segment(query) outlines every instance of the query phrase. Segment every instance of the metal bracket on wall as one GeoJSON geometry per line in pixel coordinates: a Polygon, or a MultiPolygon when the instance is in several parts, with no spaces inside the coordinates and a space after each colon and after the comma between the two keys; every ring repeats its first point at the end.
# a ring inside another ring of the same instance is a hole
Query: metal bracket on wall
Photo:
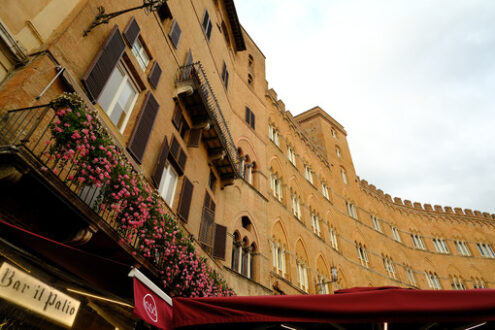
{"type": "Polygon", "coordinates": [[[87,36],[92,30],[94,28],[102,24],[108,24],[111,19],[125,13],[136,10],[140,9],[145,8],[147,13],[155,11],[163,5],[167,0],[143,0],[143,5],[111,13],[106,14],[104,6],[97,6],[98,12],[95,18],[91,24],[84,32],[83,37],[87,36]]]}

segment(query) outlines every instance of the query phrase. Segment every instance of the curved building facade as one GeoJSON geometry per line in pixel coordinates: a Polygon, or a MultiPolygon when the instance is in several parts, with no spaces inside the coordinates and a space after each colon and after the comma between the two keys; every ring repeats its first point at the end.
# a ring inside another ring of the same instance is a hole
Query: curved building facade
{"type": "MultiPolygon", "coordinates": [[[[133,319],[128,307],[132,302],[132,286],[126,287],[128,267],[138,267],[169,294],[183,291],[168,284],[160,253],[146,258],[135,251],[142,242],[135,236],[131,242],[123,242],[124,228],[94,204],[106,187],[74,183],[61,175],[73,167],[60,168],[61,172],[45,171],[56,166],[47,156],[43,144],[50,132],[51,101],[64,92],[76,92],[127,162],[129,168],[148,184],[161,205],[193,243],[198,254],[240,295],[331,293],[337,289],[359,286],[398,286],[425,289],[465,289],[495,287],[495,215],[464,209],[417,203],[392,197],[356,175],[344,127],[318,106],[293,117],[265,79],[265,56],[242,27],[233,0],[168,0],[149,10],[137,9],[119,14],[107,24],[93,24],[102,5],[108,14],[143,5],[140,0],[43,0],[31,6],[24,1],[7,2],[0,13],[0,194],[0,214],[2,223],[13,225],[75,249],[84,256],[103,257],[113,278],[91,272],[88,267],[78,267],[51,250],[31,246],[12,228],[12,236],[0,231],[2,252],[1,264],[40,270],[32,276],[56,284],[53,289],[62,290],[71,282],[97,296],[118,298],[128,304],[120,308],[83,301],[81,311],[99,323],[121,328],[119,320],[100,315],[119,313],[133,319]]],[[[0,305],[3,310],[16,310],[16,301],[0,305]]],[[[14,321],[21,325],[22,315],[14,321]]]]}

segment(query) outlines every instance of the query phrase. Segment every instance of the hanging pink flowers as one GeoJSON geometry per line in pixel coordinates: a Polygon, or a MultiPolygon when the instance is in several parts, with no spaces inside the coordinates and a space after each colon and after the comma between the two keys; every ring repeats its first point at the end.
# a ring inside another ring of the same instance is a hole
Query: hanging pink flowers
{"type": "MultiPolygon", "coordinates": [[[[69,163],[76,169],[65,180],[81,185],[81,190],[85,187],[95,187],[99,189],[95,207],[102,213],[111,212],[113,222],[117,224],[122,243],[126,243],[135,249],[133,255],[139,254],[147,259],[158,268],[163,277],[163,286],[173,296],[195,297],[233,295],[232,291],[213,269],[209,267],[205,259],[199,257],[192,243],[184,234],[165,209],[161,198],[144,177],[135,171],[131,163],[113,142],[111,137],[98,120],[97,115],[89,112],[82,99],[76,94],[65,93],[52,102],[56,115],[50,126],[52,138],[49,142],[48,158],[56,162],[57,166],[52,170],[56,173],[63,171],[69,163]]],[[[42,167],[43,172],[48,168],[42,167]]]]}

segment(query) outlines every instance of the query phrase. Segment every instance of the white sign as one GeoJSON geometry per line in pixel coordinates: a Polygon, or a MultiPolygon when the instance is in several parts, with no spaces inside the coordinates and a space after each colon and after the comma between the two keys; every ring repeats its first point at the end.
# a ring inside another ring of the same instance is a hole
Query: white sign
{"type": "Polygon", "coordinates": [[[0,297],[35,312],[64,325],[71,327],[77,314],[80,305],[80,301],[76,300],[65,294],[49,286],[28,274],[9,264],[4,262],[0,268],[0,297]]]}

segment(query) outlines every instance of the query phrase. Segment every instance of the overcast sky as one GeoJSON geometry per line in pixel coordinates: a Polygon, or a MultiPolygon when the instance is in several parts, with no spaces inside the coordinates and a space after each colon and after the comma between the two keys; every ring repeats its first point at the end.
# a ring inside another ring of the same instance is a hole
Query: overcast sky
{"type": "Polygon", "coordinates": [[[236,0],[236,6],[240,21],[266,57],[267,80],[294,115],[318,105],[343,125],[348,132],[348,140],[357,174],[390,195],[419,202],[466,208],[495,213],[495,1],[491,0],[411,0],[407,1],[393,0],[309,0],[236,0]]]}

